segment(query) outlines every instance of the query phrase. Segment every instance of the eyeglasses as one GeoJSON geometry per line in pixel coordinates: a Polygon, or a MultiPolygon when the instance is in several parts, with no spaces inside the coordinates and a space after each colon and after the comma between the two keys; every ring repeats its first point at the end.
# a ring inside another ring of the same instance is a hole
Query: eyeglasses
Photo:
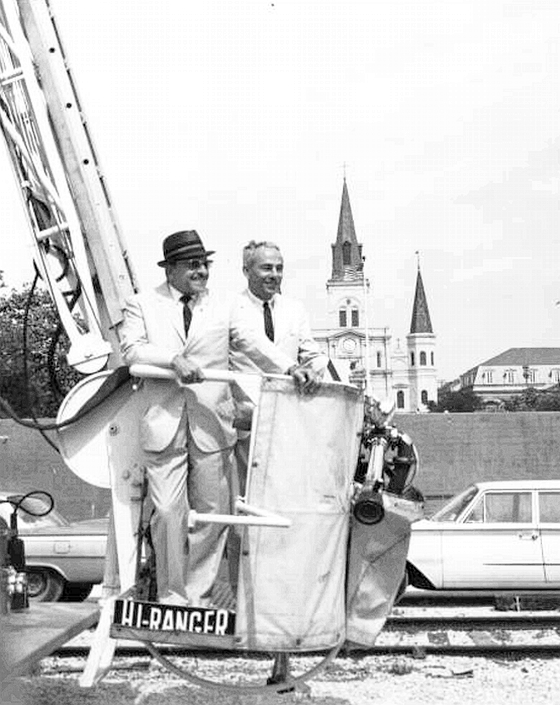
{"type": "Polygon", "coordinates": [[[200,269],[203,267],[209,269],[213,262],[212,260],[208,259],[186,259],[184,260],[177,260],[175,264],[179,264],[185,268],[190,271],[195,271],[200,269]]]}

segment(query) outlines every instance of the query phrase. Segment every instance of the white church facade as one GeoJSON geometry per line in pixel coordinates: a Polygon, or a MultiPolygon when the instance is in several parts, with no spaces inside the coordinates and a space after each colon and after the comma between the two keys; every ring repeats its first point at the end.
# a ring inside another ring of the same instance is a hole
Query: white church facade
{"type": "Polygon", "coordinates": [[[421,273],[418,267],[410,330],[406,337],[406,347],[394,346],[389,328],[371,326],[372,305],[369,281],[364,275],[362,245],[357,241],[346,180],[344,179],[340,212],[336,242],[332,246],[332,272],[327,284],[327,328],[313,330],[314,336],[330,359],[331,375],[346,382],[353,367],[360,366],[366,370],[373,394],[380,399],[390,399],[395,403],[397,411],[405,412],[428,411],[428,401],[437,401],[436,337],[433,331],[421,273]]]}

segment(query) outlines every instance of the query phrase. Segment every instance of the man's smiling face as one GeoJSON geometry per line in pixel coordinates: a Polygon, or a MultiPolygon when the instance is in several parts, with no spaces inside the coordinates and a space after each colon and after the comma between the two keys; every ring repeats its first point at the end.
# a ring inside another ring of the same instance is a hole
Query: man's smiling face
{"type": "Polygon", "coordinates": [[[264,247],[260,247],[255,250],[251,265],[244,268],[245,277],[247,277],[249,289],[254,295],[263,301],[269,301],[275,294],[280,292],[284,266],[282,256],[276,248],[264,247]]]}
{"type": "Polygon", "coordinates": [[[175,262],[167,264],[167,277],[168,281],[172,286],[183,294],[194,296],[206,290],[209,272],[210,261],[205,258],[197,258],[193,259],[179,260],[175,262]]]}

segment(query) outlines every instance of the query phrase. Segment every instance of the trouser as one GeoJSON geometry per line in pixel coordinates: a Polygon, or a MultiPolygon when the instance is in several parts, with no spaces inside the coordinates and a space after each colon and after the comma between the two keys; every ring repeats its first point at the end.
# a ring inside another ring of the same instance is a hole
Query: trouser
{"type": "Polygon", "coordinates": [[[149,494],[155,510],[151,531],[156,561],[156,575],[159,599],[164,600],[171,595],[187,598],[192,605],[205,606],[210,603],[212,588],[218,572],[227,536],[227,526],[218,524],[198,523],[189,530],[188,525],[188,513],[190,508],[200,513],[231,513],[231,497],[230,486],[233,462],[233,449],[229,448],[211,453],[204,453],[198,449],[184,420],[170,445],[160,453],[147,452],[147,469],[149,494]]]}

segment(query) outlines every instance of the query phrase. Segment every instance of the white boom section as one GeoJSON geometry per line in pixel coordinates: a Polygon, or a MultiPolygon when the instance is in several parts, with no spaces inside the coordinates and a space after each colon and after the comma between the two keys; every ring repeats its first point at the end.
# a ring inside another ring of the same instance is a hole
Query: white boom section
{"type": "Polygon", "coordinates": [[[82,108],[48,0],[0,0],[0,124],[29,225],[36,267],[51,295],[70,340],[69,362],[83,373],[92,373],[104,368],[112,354],[109,367],[118,363],[116,328],[122,319],[124,299],[138,288],[82,108]]]}

